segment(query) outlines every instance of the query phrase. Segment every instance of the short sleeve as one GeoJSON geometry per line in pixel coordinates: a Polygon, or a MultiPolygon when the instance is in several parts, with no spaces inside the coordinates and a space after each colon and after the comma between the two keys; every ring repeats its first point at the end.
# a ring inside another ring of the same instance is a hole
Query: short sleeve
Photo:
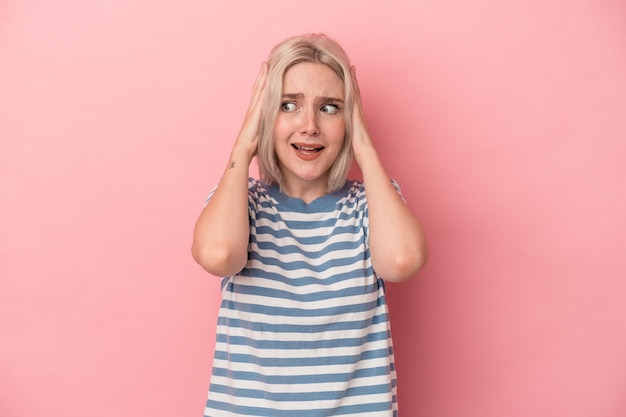
{"type": "MultiPolygon", "coordinates": [[[[258,181],[253,178],[248,178],[248,200],[249,208],[252,212],[256,210],[257,203],[259,199],[259,186],[258,181]]],[[[209,193],[205,201],[204,205],[206,206],[213,196],[218,188],[220,184],[215,185],[209,193]]]]}
{"type": "MultiPolygon", "coordinates": [[[[362,206],[360,211],[362,212],[362,225],[367,247],[369,247],[369,212],[365,189],[361,183],[359,190],[362,195],[358,198],[362,206]]],[[[401,188],[397,181],[392,178],[390,181],[403,201],[407,203],[402,194],[401,188]]]]}

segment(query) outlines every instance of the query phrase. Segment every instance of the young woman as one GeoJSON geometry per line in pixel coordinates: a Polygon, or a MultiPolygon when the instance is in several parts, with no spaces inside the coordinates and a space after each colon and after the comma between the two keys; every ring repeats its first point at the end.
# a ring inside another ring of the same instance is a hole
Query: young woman
{"type": "Polygon", "coordinates": [[[213,368],[205,413],[206,417],[261,416],[315,417],[343,415],[371,417],[397,416],[396,377],[384,281],[400,282],[411,278],[427,261],[427,247],[421,226],[402,198],[398,185],[387,177],[366,127],[355,71],[340,44],[321,33],[289,38],[275,47],[257,77],[248,111],[219,184],[211,193],[195,227],[192,251],[195,260],[211,274],[223,277],[213,368]],[[354,157],[362,173],[363,181],[345,180],[354,157]],[[257,156],[261,179],[249,178],[249,163],[257,156]]]}

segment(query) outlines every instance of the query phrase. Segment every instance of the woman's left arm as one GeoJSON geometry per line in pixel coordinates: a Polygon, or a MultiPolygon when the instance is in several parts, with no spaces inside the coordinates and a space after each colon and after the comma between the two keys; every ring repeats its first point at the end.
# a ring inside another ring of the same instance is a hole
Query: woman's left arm
{"type": "Polygon", "coordinates": [[[420,223],[399,194],[388,176],[377,154],[366,126],[354,66],[352,72],[354,91],[354,103],[352,119],[353,125],[353,144],[354,155],[362,173],[368,202],[369,218],[369,244],[373,267],[377,274],[387,281],[394,282],[405,281],[417,273],[425,264],[428,258],[426,239],[420,223]]]}

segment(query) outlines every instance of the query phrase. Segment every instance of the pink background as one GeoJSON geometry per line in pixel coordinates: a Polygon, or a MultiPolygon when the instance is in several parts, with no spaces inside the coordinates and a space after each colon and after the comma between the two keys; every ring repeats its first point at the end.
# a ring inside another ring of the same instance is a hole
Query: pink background
{"type": "Polygon", "coordinates": [[[4,0],[0,6],[0,414],[4,417],[68,417],[201,417],[209,378],[219,294],[219,280],[206,274],[190,258],[192,226],[210,188],[217,182],[245,112],[253,80],[270,47],[288,35],[324,30],[341,41],[357,66],[369,123],[389,173],[402,184],[405,196],[427,230],[432,258],[427,268],[411,282],[388,286],[399,371],[399,398],[402,417],[513,417],[517,416],[620,417],[626,414],[626,4],[620,0],[441,0],[381,2],[375,1],[84,1],[4,0]]]}

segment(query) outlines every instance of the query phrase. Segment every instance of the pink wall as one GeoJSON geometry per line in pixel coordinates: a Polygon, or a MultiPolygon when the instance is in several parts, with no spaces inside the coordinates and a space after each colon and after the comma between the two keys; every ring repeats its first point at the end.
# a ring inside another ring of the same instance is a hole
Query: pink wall
{"type": "Polygon", "coordinates": [[[4,0],[0,6],[0,414],[4,417],[60,417],[201,416],[209,377],[219,284],[193,263],[189,251],[192,227],[206,194],[218,179],[245,110],[253,80],[270,47],[289,34],[324,30],[342,41],[357,66],[369,122],[390,173],[399,181],[429,235],[432,261],[418,278],[389,288],[400,381],[400,404],[402,417],[512,417],[521,416],[616,417],[626,415],[626,5],[622,0],[456,0],[377,2],[373,1],[263,2],[153,1],[4,0]]]}

